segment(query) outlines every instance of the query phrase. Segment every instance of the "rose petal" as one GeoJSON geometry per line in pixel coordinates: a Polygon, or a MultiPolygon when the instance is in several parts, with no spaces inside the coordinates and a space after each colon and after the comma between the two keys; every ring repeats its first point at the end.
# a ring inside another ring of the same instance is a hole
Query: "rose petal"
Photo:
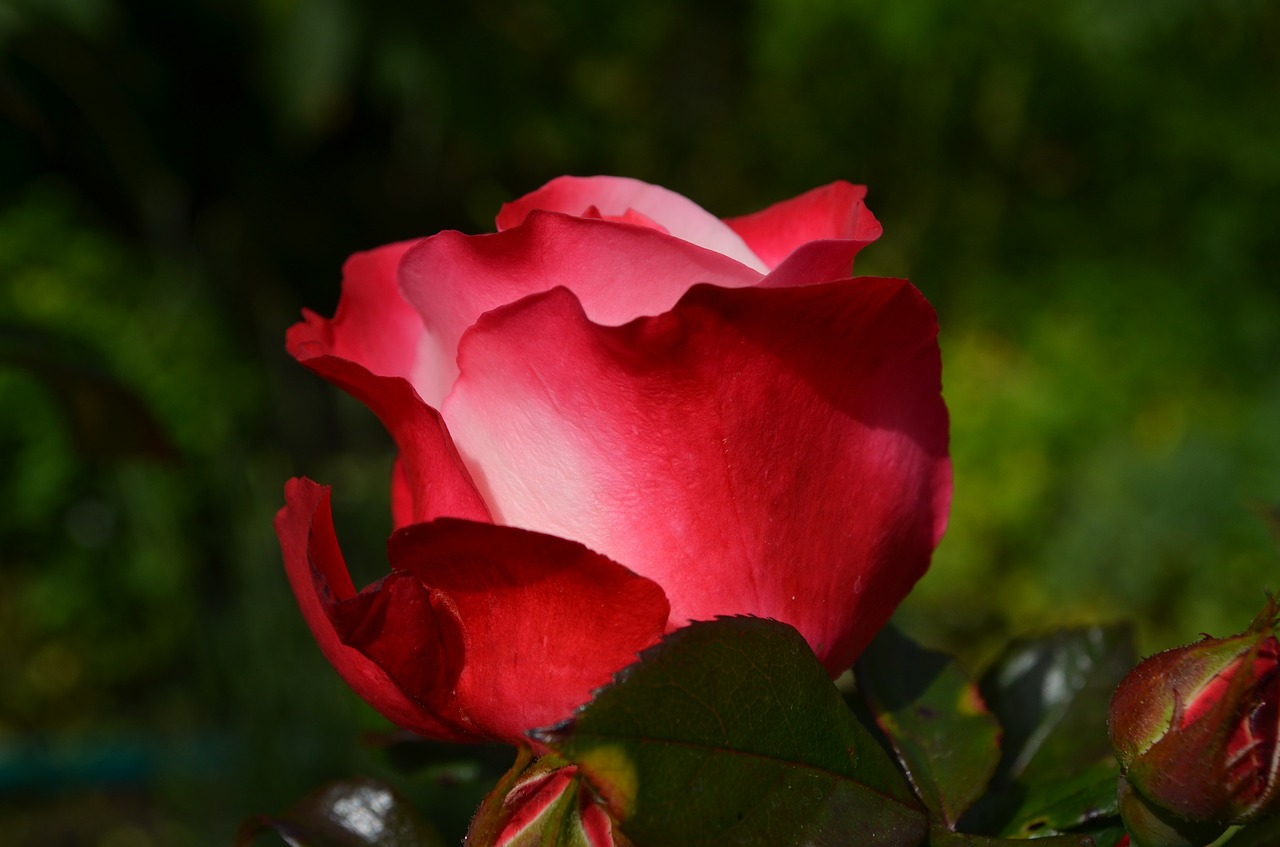
{"type": "Polygon", "coordinates": [[[303,310],[304,320],[288,329],[286,347],[299,360],[326,354],[356,362],[376,376],[402,376],[412,382],[427,364],[422,358],[425,340],[421,317],[399,292],[397,270],[402,257],[417,242],[405,241],[352,255],[344,265],[341,297],[334,318],[326,319],[308,310],[303,310]]]}
{"type": "MultiPolygon", "coordinates": [[[[765,263],[771,269],[776,268],[796,249],[810,242],[835,239],[855,242],[856,250],[878,239],[882,232],[882,227],[863,202],[866,195],[866,187],[841,181],[811,190],[794,198],[780,202],[758,212],[725,221],[765,263]]],[[[837,276],[817,277],[828,279],[847,276],[852,270],[847,265],[837,276]]]]}
{"type": "Polygon", "coordinates": [[[334,318],[326,319],[304,310],[304,320],[288,330],[286,349],[303,365],[347,391],[376,413],[391,434],[400,451],[392,480],[392,509],[396,527],[445,515],[488,521],[488,510],[471,482],[439,414],[423,403],[410,383],[421,376],[431,362],[424,356],[431,351],[420,316],[398,290],[397,270],[404,255],[414,242],[403,242],[352,256],[344,266],[343,292],[334,318]]]}
{"type": "Polygon", "coordinates": [[[558,212],[576,216],[586,214],[593,206],[605,218],[624,217],[630,209],[660,225],[675,237],[727,256],[757,271],[764,272],[769,268],[728,225],[690,200],[668,189],[629,178],[605,176],[583,177],[564,176],[555,179],[533,192],[503,206],[495,220],[499,231],[518,227],[533,210],[558,212]]]}
{"type": "Polygon", "coordinates": [[[670,313],[617,327],[595,326],[569,291],[560,288],[488,314],[463,339],[459,354],[462,373],[442,412],[497,521],[573,538],[663,585],[672,605],[672,625],[727,614],[767,615],[798,627],[833,674],[847,667],[925,569],[945,526],[950,490],[946,411],[941,398],[936,315],[918,292],[902,280],[859,279],[797,288],[728,290],[698,285],[670,313]]]}
{"type": "Polygon", "coordinates": [[[379,418],[395,440],[400,453],[392,478],[392,512],[397,527],[443,516],[461,517],[486,522],[491,520],[489,511],[463,463],[439,413],[422,402],[411,385],[403,378],[374,376],[358,364],[330,355],[321,355],[310,358],[298,357],[302,364],[346,391],[371,409],[379,418]]]}
{"type": "MultiPolygon", "coordinates": [[[[460,621],[465,658],[449,701],[489,737],[521,744],[526,730],[563,721],[599,687],[663,634],[670,607],[661,587],[575,542],[535,532],[457,520],[445,519],[404,528],[393,535],[387,548],[394,570],[432,588],[460,621]]],[[[380,659],[391,675],[412,693],[418,693],[406,679],[418,672],[411,656],[405,656],[394,667],[380,659]]]]}
{"type": "MultiPolygon", "coordinates": [[[[329,502],[329,489],[304,478],[291,479],[285,487],[286,504],[276,516],[275,526],[281,546],[288,579],[305,619],[324,655],[352,689],[391,721],[410,730],[442,740],[473,741],[480,737],[453,723],[447,723],[404,692],[381,667],[358,650],[343,643],[330,617],[330,611],[343,604],[364,603],[366,595],[357,596],[334,532],[329,502]]],[[[434,648],[417,656],[421,667],[438,674],[449,675],[448,658],[434,648]]],[[[413,623],[419,644],[427,641],[421,635],[434,630],[434,618],[423,618],[413,623]]]]}
{"type": "Polygon", "coordinates": [[[663,632],[670,608],[660,587],[574,542],[516,529],[447,518],[398,531],[388,543],[393,572],[357,595],[336,540],[329,505],[329,489],[306,479],[292,479],[286,487],[286,505],[275,519],[290,583],[321,650],[351,687],[393,722],[418,733],[445,740],[471,741],[488,738],[522,744],[525,730],[562,721],[663,632]]]}
{"type": "Polygon", "coordinates": [[[757,285],[762,276],[737,262],[652,229],[535,211],[517,228],[493,235],[467,236],[451,231],[423,240],[405,256],[400,269],[402,292],[420,310],[432,350],[433,373],[416,386],[425,401],[437,408],[452,387],[457,374],[455,350],[463,332],[487,311],[568,282],[594,322],[619,325],[642,315],[659,314],[671,308],[693,282],[702,281],[726,287],[757,285]]]}

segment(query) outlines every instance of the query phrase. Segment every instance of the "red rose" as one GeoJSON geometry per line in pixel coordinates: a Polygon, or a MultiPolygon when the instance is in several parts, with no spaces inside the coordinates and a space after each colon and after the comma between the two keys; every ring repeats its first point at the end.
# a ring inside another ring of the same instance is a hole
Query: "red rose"
{"type": "Polygon", "coordinates": [[[671,191],[628,179],[566,177],[502,208],[496,234],[467,236],[452,231],[359,254],[347,261],[338,313],[329,320],[308,312],[288,333],[287,348],[302,364],[352,393],[379,416],[397,442],[389,575],[356,593],[334,536],[327,489],[303,478],[290,481],[276,524],[291,584],[320,646],[347,682],[393,722],[433,738],[524,740],[524,731],[564,719],[642,649],[688,621],[740,613],[775,618],[798,628],[833,675],[846,669],[924,571],[946,524],[951,485],[934,311],[904,280],[849,277],[856,252],[881,234],[859,187],[839,182],[741,218],[722,221],[671,191]]]}

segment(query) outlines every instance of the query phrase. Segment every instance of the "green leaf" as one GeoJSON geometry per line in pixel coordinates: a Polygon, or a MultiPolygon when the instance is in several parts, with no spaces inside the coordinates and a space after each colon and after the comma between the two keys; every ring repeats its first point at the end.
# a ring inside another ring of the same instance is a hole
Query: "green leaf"
{"type": "MultiPolygon", "coordinates": [[[[1027,847],[1025,839],[1000,838],[976,835],[957,833],[940,826],[930,828],[928,847],[1027,847]]],[[[1036,839],[1034,847],[1101,847],[1094,839],[1085,835],[1072,834],[1036,839]]]]}
{"type": "Polygon", "coordinates": [[[443,847],[443,842],[435,831],[406,800],[387,785],[372,779],[355,778],[327,784],[313,792],[279,817],[256,816],[245,821],[237,832],[236,847],[252,847],[263,834],[272,831],[291,847],[443,847]]]}
{"type": "Polygon", "coordinates": [[[1015,783],[1016,812],[1000,830],[1001,835],[1019,838],[1031,838],[1043,834],[1073,830],[1097,820],[1118,815],[1117,787],[1120,766],[1113,760],[1098,762],[1077,773],[1027,782],[1015,783]]]}
{"type": "Polygon", "coordinates": [[[858,687],[889,740],[916,793],[934,817],[953,829],[963,813],[984,793],[1000,759],[1000,726],[983,702],[976,685],[950,656],[921,647],[890,625],[878,634],[855,666],[858,687]]]}
{"type": "Polygon", "coordinates": [[[917,847],[925,842],[926,820],[900,772],[867,728],[858,723],[801,636],[793,628],[774,621],[740,617],[688,625],[641,655],[641,661],[626,669],[570,722],[533,734],[564,757],[577,763],[607,804],[624,833],[640,847],[782,844],[882,847],[917,847]]]}
{"type": "Polygon", "coordinates": [[[1107,710],[1112,692],[1136,660],[1129,626],[1112,626],[1062,630],[1038,639],[1015,642],[984,675],[980,688],[987,704],[1004,728],[1004,749],[991,792],[975,805],[962,824],[963,829],[1019,836],[1060,832],[1118,814],[1115,792],[1117,769],[1106,733],[1107,710]]]}
{"type": "Polygon", "coordinates": [[[1004,727],[1004,749],[999,773],[1002,778],[1035,778],[1040,774],[1069,772],[1112,756],[1106,729],[1107,710],[1114,689],[1137,661],[1129,625],[1061,630],[1042,638],[1014,642],[984,676],[981,685],[983,696],[1004,727]]]}

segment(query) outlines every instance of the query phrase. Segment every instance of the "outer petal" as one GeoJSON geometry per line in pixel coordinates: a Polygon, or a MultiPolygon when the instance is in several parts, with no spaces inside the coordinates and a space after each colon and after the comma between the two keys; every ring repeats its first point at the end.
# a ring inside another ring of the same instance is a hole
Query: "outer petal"
{"type": "Polygon", "coordinates": [[[399,292],[397,270],[402,257],[417,242],[407,241],[352,255],[344,265],[342,293],[334,318],[326,319],[304,309],[304,320],[288,329],[286,347],[298,359],[326,354],[353,361],[375,375],[404,377],[412,382],[427,363],[423,361],[425,334],[420,317],[399,292]]]}
{"type": "Polygon", "coordinates": [[[437,411],[423,403],[411,384],[432,364],[426,357],[432,351],[420,316],[398,290],[397,269],[411,241],[352,256],[344,268],[343,294],[333,320],[304,311],[304,320],[289,329],[286,348],[300,363],[352,394],[377,414],[392,435],[400,451],[392,481],[393,515],[396,527],[445,515],[488,521],[488,510],[472,482],[437,411]]]}
{"type": "Polygon", "coordinates": [[[730,257],[762,273],[769,268],[728,225],[688,199],[668,189],[629,178],[605,176],[583,177],[564,176],[555,179],[536,191],[503,206],[495,222],[500,231],[521,225],[532,210],[543,210],[581,216],[593,207],[605,218],[623,218],[630,209],[664,227],[671,235],[730,257]]]}
{"type": "Polygon", "coordinates": [[[591,324],[571,292],[559,289],[486,315],[463,340],[460,351],[462,376],[442,411],[497,521],[574,538],[660,583],[672,604],[672,626],[721,614],[751,614],[783,620],[799,628],[833,674],[846,668],[925,569],[945,526],[950,497],[950,469],[934,312],[916,290],[902,280],[860,279],[797,288],[725,290],[699,285],[668,314],[613,328],[591,324]]]}
{"type": "Polygon", "coordinates": [[[302,478],[286,485],[286,504],[275,520],[290,583],[322,652],[356,692],[396,724],[429,737],[463,742],[487,738],[526,744],[525,730],[560,722],[662,634],[670,608],[660,587],[576,543],[516,529],[450,519],[415,525],[394,534],[389,544],[393,573],[356,594],[338,546],[329,509],[329,489],[302,478]]]}
{"type": "MultiPolygon", "coordinates": [[[[455,352],[463,332],[485,312],[560,285],[570,285],[594,322],[619,325],[642,315],[658,314],[670,309],[692,284],[703,281],[726,287],[756,286],[762,275],[730,259],[649,228],[536,211],[520,226],[494,235],[468,236],[449,231],[424,240],[406,255],[401,266],[401,286],[406,297],[421,313],[433,351],[429,357],[436,367],[417,387],[426,401],[438,408],[457,376],[455,352]]],[[[532,336],[530,342],[546,337],[532,336]]]]}
{"type": "MultiPolygon", "coordinates": [[[[306,479],[291,479],[286,486],[286,504],[274,520],[289,580],[303,615],[324,655],[352,689],[394,723],[418,733],[443,740],[476,740],[480,737],[453,722],[448,722],[406,693],[378,664],[342,641],[330,617],[330,611],[341,604],[359,602],[336,539],[329,504],[329,489],[306,479]]],[[[423,617],[415,623],[416,641],[432,646],[417,657],[421,667],[436,673],[449,674],[450,657],[441,652],[432,617],[423,617]]]]}
{"type": "MultiPolygon", "coordinates": [[[[528,741],[523,732],[565,719],[599,687],[663,634],[670,607],[661,587],[575,542],[513,528],[446,519],[398,530],[389,543],[389,556],[397,575],[430,587],[453,612],[460,623],[465,662],[448,692],[448,704],[488,736],[516,743],[528,741]]],[[[427,700],[432,691],[418,692],[410,679],[420,672],[413,656],[393,655],[382,664],[408,690],[427,700]]]]}
{"type": "Polygon", "coordinates": [[[486,522],[491,520],[488,507],[472,480],[439,413],[423,402],[405,379],[373,376],[358,364],[333,356],[323,355],[310,358],[298,357],[302,364],[345,390],[372,410],[384,424],[397,444],[399,454],[392,478],[393,518],[397,527],[445,516],[459,517],[486,522]]]}
{"type": "MultiPolygon", "coordinates": [[[[776,268],[795,250],[809,242],[835,239],[845,242],[842,249],[849,250],[849,263],[860,248],[878,239],[882,232],[881,226],[864,204],[866,188],[841,181],[815,189],[752,214],[725,221],[771,269],[776,268]]],[[[827,279],[848,276],[852,266],[846,265],[838,274],[816,278],[827,279]]]]}

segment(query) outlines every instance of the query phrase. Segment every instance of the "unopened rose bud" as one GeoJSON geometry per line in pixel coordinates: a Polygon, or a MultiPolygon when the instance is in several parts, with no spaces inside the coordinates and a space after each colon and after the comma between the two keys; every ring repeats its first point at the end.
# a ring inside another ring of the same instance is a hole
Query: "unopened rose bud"
{"type": "Polygon", "coordinates": [[[1155,809],[1167,811],[1182,821],[1240,825],[1280,812],[1280,653],[1275,632],[1279,610],[1273,597],[1247,630],[1230,638],[1210,639],[1157,654],[1138,665],[1122,682],[1111,701],[1109,729],[1112,744],[1129,786],[1155,809]]]}
{"type": "Polygon", "coordinates": [[[547,843],[565,844],[577,847],[630,847],[630,843],[616,829],[602,802],[585,783],[577,768],[554,756],[547,756],[531,765],[504,796],[487,798],[466,841],[467,847],[534,847],[547,843]],[[480,825],[480,818],[492,815],[490,820],[480,825]]]}

